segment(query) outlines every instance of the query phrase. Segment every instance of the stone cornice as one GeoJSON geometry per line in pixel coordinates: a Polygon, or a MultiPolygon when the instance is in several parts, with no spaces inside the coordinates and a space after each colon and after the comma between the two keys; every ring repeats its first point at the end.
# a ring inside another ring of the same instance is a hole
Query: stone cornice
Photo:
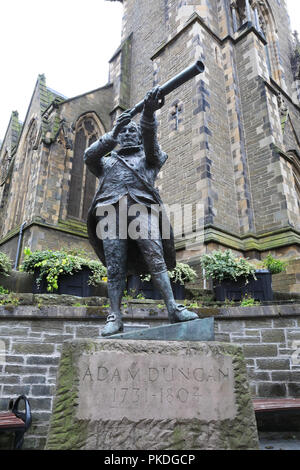
{"type": "MultiPolygon", "coordinates": [[[[48,229],[54,230],[66,233],[83,238],[88,238],[86,226],[84,223],[75,223],[67,221],[60,221],[58,225],[53,225],[45,222],[34,220],[27,224],[23,231],[24,234],[29,228],[36,226],[41,227],[48,229]]],[[[0,240],[0,246],[9,241],[15,237],[19,236],[20,226],[18,226],[12,230],[1,239],[0,240]]]]}
{"type": "Polygon", "coordinates": [[[251,33],[253,33],[266,45],[267,43],[263,36],[258,32],[254,26],[250,27],[237,36],[235,37],[228,35],[222,39],[215,33],[211,29],[206,23],[203,19],[198,13],[194,12],[191,16],[183,26],[181,30],[176,33],[169,39],[162,43],[159,47],[155,52],[151,58],[153,60],[160,55],[163,50],[171,44],[187,30],[190,26],[196,22],[198,22],[215,40],[217,42],[221,45],[226,42],[230,41],[235,44],[242,40],[246,36],[251,33]]]}
{"type": "MultiPolygon", "coordinates": [[[[241,235],[227,231],[219,227],[209,225],[204,228],[203,237],[203,243],[206,245],[210,243],[217,243],[223,246],[243,252],[251,251],[253,250],[261,252],[282,247],[294,245],[300,245],[300,231],[297,230],[291,227],[285,227],[275,231],[262,233],[260,234],[249,233],[241,235]]],[[[186,247],[186,240],[180,240],[175,243],[177,251],[186,247]]]]}
{"type": "MultiPolygon", "coordinates": [[[[229,248],[244,252],[255,250],[260,252],[292,245],[300,245],[300,231],[290,227],[285,227],[275,231],[258,234],[250,233],[242,235],[238,235],[212,225],[209,225],[204,228],[203,239],[205,244],[213,242],[229,248]]],[[[84,223],[68,221],[60,221],[58,225],[52,225],[41,221],[33,220],[24,228],[24,232],[31,227],[36,226],[47,229],[59,231],[83,238],[88,239],[86,228],[84,223]]],[[[0,240],[0,246],[19,235],[20,227],[17,227],[0,240]]],[[[186,240],[182,240],[175,242],[176,250],[184,249],[186,246],[186,240]]]]}

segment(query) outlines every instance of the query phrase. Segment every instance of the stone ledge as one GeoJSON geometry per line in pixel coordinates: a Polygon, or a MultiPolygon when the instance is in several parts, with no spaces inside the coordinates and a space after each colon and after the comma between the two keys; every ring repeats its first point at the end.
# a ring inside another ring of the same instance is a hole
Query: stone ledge
{"type": "MultiPolygon", "coordinates": [[[[109,312],[108,304],[104,303],[107,299],[99,299],[99,305],[80,305],[76,306],[64,305],[3,305],[0,306],[0,318],[15,319],[75,319],[85,320],[96,319],[103,320],[109,312]]],[[[247,307],[223,307],[219,308],[207,307],[191,308],[191,310],[196,312],[200,318],[214,317],[219,320],[251,318],[276,318],[294,316],[300,316],[300,303],[298,304],[289,304],[271,305],[247,307]]],[[[168,315],[165,306],[157,301],[131,301],[123,305],[123,310],[124,320],[168,320],[168,315]]]]}
{"type": "Polygon", "coordinates": [[[217,315],[216,318],[221,319],[225,317],[241,318],[274,317],[296,316],[300,316],[300,304],[281,304],[277,305],[270,305],[260,306],[246,307],[242,307],[220,308],[220,315],[217,315]]]}

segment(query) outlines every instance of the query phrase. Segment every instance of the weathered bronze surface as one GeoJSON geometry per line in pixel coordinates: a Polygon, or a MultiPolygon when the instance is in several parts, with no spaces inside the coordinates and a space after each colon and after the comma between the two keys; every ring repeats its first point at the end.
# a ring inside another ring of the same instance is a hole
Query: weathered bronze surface
{"type": "Polygon", "coordinates": [[[170,228],[168,237],[162,237],[162,223],[168,223],[160,196],[154,185],[157,176],[167,157],[160,147],[157,137],[157,122],[154,113],[164,105],[164,96],[205,69],[200,60],[161,87],[156,87],[147,93],[143,101],[130,110],[123,112],[117,119],[112,131],[103,136],[86,150],[84,159],[89,169],[99,180],[99,185],[88,215],[88,230],[90,242],[101,261],[107,266],[108,276],[108,293],[112,312],[108,316],[106,325],[102,332],[103,337],[123,331],[123,325],[120,307],[123,293],[126,287],[126,278],[128,274],[150,273],[154,284],[165,301],[171,323],[193,320],[198,318],[196,313],[188,311],[184,306],[176,304],[173,294],[167,270],[175,268],[176,262],[173,234],[170,228]],[[139,126],[132,120],[132,116],[142,110],[139,126]],[[130,234],[132,226],[137,230],[130,234]]]}

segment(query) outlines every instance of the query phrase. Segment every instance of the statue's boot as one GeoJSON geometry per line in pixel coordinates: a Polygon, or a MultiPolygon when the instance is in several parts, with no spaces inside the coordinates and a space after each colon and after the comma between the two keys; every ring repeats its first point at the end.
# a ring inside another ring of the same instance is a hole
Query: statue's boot
{"type": "Polygon", "coordinates": [[[110,336],[119,333],[123,331],[123,326],[122,317],[120,313],[110,313],[107,317],[106,323],[105,327],[101,330],[101,336],[105,337],[106,336],[110,336]]]}
{"type": "Polygon", "coordinates": [[[165,302],[168,312],[170,323],[184,322],[194,320],[199,318],[197,314],[188,310],[185,306],[176,303],[174,297],[171,285],[169,276],[167,271],[156,274],[152,274],[152,280],[154,284],[160,292],[165,302]]]}
{"type": "Polygon", "coordinates": [[[108,294],[110,302],[111,312],[107,317],[106,323],[105,327],[101,331],[101,335],[102,337],[113,335],[123,331],[123,326],[121,310],[121,303],[123,294],[126,284],[125,275],[118,279],[112,280],[108,280],[107,289],[108,287],[108,294]]]}
{"type": "Polygon", "coordinates": [[[174,323],[183,322],[194,320],[199,318],[197,314],[194,312],[188,310],[185,306],[180,304],[176,304],[176,307],[172,309],[168,310],[169,320],[170,318],[170,323],[174,323]]]}

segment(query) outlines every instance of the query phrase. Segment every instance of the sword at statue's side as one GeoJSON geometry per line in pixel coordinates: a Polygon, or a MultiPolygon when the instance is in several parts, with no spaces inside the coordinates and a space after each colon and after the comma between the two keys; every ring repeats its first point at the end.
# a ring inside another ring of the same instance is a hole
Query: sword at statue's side
{"type": "MultiPolygon", "coordinates": [[[[174,90],[188,81],[197,75],[204,72],[205,67],[202,61],[198,60],[192,65],[185,69],[174,77],[168,81],[163,85],[159,87],[161,91],[162,97],[166,96],[174,90]]],[[[132,108],[129,112],[132,118],[134,116],[143,110],[144,100],[142,100],[132,108]]]]}

